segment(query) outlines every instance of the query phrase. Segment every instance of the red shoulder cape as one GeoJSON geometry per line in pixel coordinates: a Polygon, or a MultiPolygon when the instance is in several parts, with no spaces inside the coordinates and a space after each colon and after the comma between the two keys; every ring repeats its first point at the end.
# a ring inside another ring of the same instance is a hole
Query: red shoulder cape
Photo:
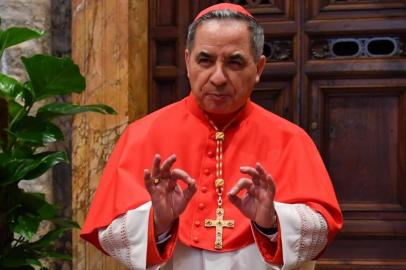
{"type": "MultiPolygon", "coordinates": [[[[187,245],[205,249],[213,250],[214,231],[196,226],[196,221],[214,217],[216,194],[212,187],[215,175],[215,160],[212,155],[215,150],[214,131],[197,105],[192,95],[183,100],[166,107],[131,124],[120,138],[106,166],[98,188],[95,194],[86,220],[80,236],[102,250],[98,238],[98,229],[108,226],[118,216],[151,200],[143,185],[143,169],[150,168],[154,154],[158,153],[164,158],[174,153],[178,156],[175,166],[186,170],[197,182],[199,189],[180,218],[179,227],[179,240],[187,245]],[[213,234],[203,238],[197,243],[196,236],[202,233],[213,234]]],[[[243,165],[253,166],[259,161],[274,177],[277,189],[275,200],[286,203],[304,203],[322,214],[327,221],[329,230],[328,238],[330,241],[342,226],[342,216],[330,179],[316,148],[312,141],[302,129],[250,102],[244,109],[235,123],[226,132],[224,163],[225,195],[242,175],[238,168],[243,165]]],[[[235,229],[224,231],[224,251],[237,249],[254,242],[250,227],[250,221],[243,217],[239,211],[226,200],[224,204],[227,219],[232,218],[238,221],[235,229]]]]}

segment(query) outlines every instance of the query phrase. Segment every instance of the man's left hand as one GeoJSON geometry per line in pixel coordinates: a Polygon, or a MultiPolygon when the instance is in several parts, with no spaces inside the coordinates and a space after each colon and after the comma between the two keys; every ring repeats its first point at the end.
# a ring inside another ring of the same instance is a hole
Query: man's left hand
{"type": "Polygon", "coordinates": [[[276,221],[276,214],[274,206],[275,186],[271,175],[267,173],[260,163],[257,163],[255,167],[244,166],[240,167],[240,171],[245,174],[249,175],[253,179],[245,178],[241,178],[227,194],[230,201],[232,203],[247,217],[253,221],[258,225],[265,228],[269,228],[273,227],[276,221]],[[240,198],[237,194],[244,189],[248,192],[240,198]]]}

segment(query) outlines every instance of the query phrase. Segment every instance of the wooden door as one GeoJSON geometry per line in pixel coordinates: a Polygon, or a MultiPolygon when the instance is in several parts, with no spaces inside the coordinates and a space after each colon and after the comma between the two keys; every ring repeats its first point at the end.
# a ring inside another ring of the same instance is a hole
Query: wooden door
{"type": "Polygon", "coordinates": [[[302,126],[311,136],[320,150],[330,174],[344,213],[345,223],[343,230],[318,262],[316,269],[406,269],[406,1],[374,0],[261,0],[225,1],[151,0],[150,5],[150,95],[149,105],[151,111],[184,97],[189,91],[183,60],[187,27],[198,11],[211,4],[222,2],[233,2],[246,6],[264,27],[266,39],[264,50],[268,61],[261,83],[255,88],[252,97],[258,104],[302,126]]]}

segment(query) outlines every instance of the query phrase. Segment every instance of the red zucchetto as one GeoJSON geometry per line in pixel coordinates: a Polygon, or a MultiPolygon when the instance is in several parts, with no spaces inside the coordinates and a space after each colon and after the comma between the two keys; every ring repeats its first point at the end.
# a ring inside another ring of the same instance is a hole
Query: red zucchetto
{"type": "Polygon", "coordinates": [[[203,10],[195,17],[194,22],[195,22],[200,18],[209,13],[213,11],[222,10],[230,10],[243,14],[252,18],[255,19],[252,14],[243,7],[239,5],[235,4],[227,3],[221,3],[209,7],[203,10]]]}

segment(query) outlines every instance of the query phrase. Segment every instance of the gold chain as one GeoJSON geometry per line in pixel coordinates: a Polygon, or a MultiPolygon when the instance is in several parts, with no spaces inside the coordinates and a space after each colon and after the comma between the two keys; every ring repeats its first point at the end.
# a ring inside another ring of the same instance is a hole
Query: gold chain
{"type": "Polygon", "coordinates": [[[235,117],[220,131],[213,121],[212,121],[206,116],[207,119],[216,132],[215,134],[216,146],[216,175],[215,186],[218,196],[218,206],[222,208],[222,193],[224,188],[223,169],[223,143],[225,139],[225,130],[232,124],[235,119],[235,117]]]}
{"type": "Polygon", "coordinates": [[[223,245],[223,227],[233,228],[235,224],[235,220],[224,220],[224,213],[222,195],[224,187],[223,170],[223,144],[225,137],[224,131],[228,128],[235,119],[234,118],[220,131],[214,123],[206,116],[207,119],[212,126],[216,131],[215,135],[216,145],[216,176],[215,185],[216,191],[218,195],[216,214],[216,219],[205,219],[205,227],[216,227],[215,245],[215,249],[222,249],[223,245]]]}

